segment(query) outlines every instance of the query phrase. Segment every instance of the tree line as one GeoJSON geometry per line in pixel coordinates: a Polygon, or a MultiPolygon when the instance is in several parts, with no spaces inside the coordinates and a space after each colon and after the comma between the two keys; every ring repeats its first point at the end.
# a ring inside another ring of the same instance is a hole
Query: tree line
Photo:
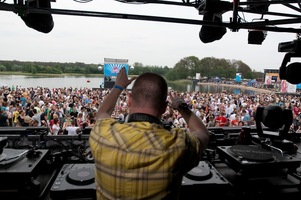
{"type": "MultiPolygon", "coordinates": [[[[145,72],[152,72],[157,73],[165,77],[171,81],[193,78],[195,77],[196,73],[200,73],[201,77],[218,77],[228,79],[234,79],[237,73],[241,73],[243,79],[249,79],[263,78],[264,74],[251,69],[249,66],[241,61],[234,60],[220,59],[212,57],[207,57],[200,59],[194,56],[190,56],[184,58],[177,62],[173,68],[169,68],[168,66],[156,66],[144,65],[136,61],[129,70],[129,75],[139,75],[145,72]]],[[[98,70],[99,64],[87,64],[79,62],[71,63],[49,62],[41,62],[19,61],[14,60],[10,61],[0,60],[0,72],[19,72],[33,74],[82,74],[84,75],[104,73],[98,70]]]]}

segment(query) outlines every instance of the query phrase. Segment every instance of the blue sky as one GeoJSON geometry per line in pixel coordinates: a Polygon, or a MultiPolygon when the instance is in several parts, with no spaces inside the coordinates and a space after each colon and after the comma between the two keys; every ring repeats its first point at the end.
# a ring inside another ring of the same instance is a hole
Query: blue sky
{"type": "MultiPolygon", "coordinates": [[[[203,44],[199,38],[199,31],[202,26],[171,23],[146,21],[90,17],[59,15],[53,15],[55,25],[50,33],[44,34],[27,27],[24,23],[15,13],[0,10],[0,60],[7,60],[61,62],[80,62],[97,64],[104,62],[104,58],[113,58],[128,59],[130,65],[137,62],[147,65],[165,66],[172,67],[183,58],[194,55],[200,59],[207,57],[223,58],[233,60],[240,60],[249,65],[251,69],[263,72],[264,69],[278,69],[285,54],[278,52],[278,43],[295,40],[297,36],[293,33],[282,33],[268,32],[266,38],[261,45],[248,45],[248,30],[242,29],[237,32],[232,32],[229,28],[222,39],[211,43],[203,44]]],[[[52,3],[52,8],[85,10],[107,12],[116,12],[180,18],[199,19],[203,18],[195,8],[152,4],[148,5],[125,4],[112,0],[94,0],[88,3],[78,3],[72,0],[57,0],[52,3]]],[[[223,14],[224,21],[228,21],[231,13],[223,14]]]]}

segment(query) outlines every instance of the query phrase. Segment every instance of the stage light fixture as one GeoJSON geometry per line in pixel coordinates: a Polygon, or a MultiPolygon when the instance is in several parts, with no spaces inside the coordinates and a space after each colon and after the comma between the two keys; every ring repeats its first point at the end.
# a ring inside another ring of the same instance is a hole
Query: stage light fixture
{"type": "Polygon", "coordinates": [[[258,30],[249,30],[248,35],[248,44],[254,44],[261,45],[264,40],[265,40],[267,33],[266,31],[258,30]]]}
{"type": "Polygon", "coordinates": [[[301,57],[301,54],[299,53],[287,53],[284,58],[280,68],[279,71],[279,76],[281,80],[286,80],[290,83],[293,84],[297,84],[301,83],[301,76],[300,78],[301,70],[301,63],[297,62],[292,63],[288,65],[286,64],[289,62],[290,62],[291,57],[301,57]]]}
{"type": "Polygon", "coordinates": [[[279,43],[278,48],[278,52],[282,52],[295,53],[301,53],[301,40],[299,39],[297,39],[292,41],[279,43]]]}
{"type": "MultiPolygon", "coordinates": [[[[232,6],[233,5],[229,2],[217,0],[206,0],[202,2],[198,8],[199,12],[199,14],[203,15],[203,21],[211,22],[216,23],[222,23],[222,14],[226,12],[227,11],[231,10],[232,6]]],[[[204,43],[208,43],[221,39],[226,32],[227,32],[226,27],[213,25],[203,25],[200,30],[199,35],[200,40],[204,43]]]]}
{"type": "Polygon", "coordinates": [[[248,10],[252,11],[261,12],[267,12],[269,7],[269,5],[266,0],[247,0],[248,6],[248,10]]]}
{"type": "MultiPolygon", "coordinates": [[[[20,15],[21,19],[24,21],[27,26],[40,32],[44,33],[48,33],[53,29],[54,25],[53,19],[51,14],[30,13],[25,13],[25,14],[20,15]]],[[[50,9],[51,7],[51,5],[50,0],[39,0],[29,1],[30,0],[26,1],[26,5],[27,5],[34,8],[39,8],[44,9],[42,8],[50,9]]]]}
{"type": "Polygon", "coordinates": [[[258,135],[258,136],[263,137],[273,137],[284,138],[287,136],[288,132],[293,120],[292,110],[286,109],[284,109],[280,106],[275,104],[271,104],[265,107],[257,107],[255,114],[256,127],[258,135]],[[271,130],[279,134],[273,134],[271,135],[268,131],[264,131],[262,125],[262,124],[271,130]]]}
{"type": "MultiPolygon", "coordinates": [[[[227,31],[225,27],[221,27],[209,26],[203,25],[200,30],[199,35],[200,40],[204,43],[209,43],[218,40],[220,40],[227,31]]],[[[222,22],[222,16],[220,15],[216,15],[215,13],[209,12],[205,12],[203,19],[204,21],[221,22],[222,22]]]]}
{"type": "Polygon", "coordinates": [[[281,80],[286,80],[290,83],[293,84],[297,84],[301,83],[301,76],[300,78],[301,70],[301,63],[297,62],[292,63],[288,65],[286,65],[290,62],[292,57],[301,57],[301,39],[299,38],[297,39],[292,41],[279,43],[278,48],[278,52],[287,52],[284,57],[281,65],[279,71],[279,76],[281,80]]]}

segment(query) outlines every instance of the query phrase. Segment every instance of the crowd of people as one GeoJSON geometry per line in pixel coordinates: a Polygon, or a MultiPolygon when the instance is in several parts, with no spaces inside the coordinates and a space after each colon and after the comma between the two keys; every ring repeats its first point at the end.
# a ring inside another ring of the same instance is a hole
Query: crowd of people
{"type": "Polygon", "coordinates": [[[245,94],[207,93],[197,91],[187,92],[168,91],[167,83],[163,77],[154,73],[146,73],[136,77],[128,78],[124,67],[118,74],[115,84],[111,89],[71,88],[28,88],[20,87],[0,89],[0,127],[26,127],[30,126],[47,127],[50,135],[58,135],[62,134],[75,135],[87,127],[91,127],[89,139],[89,145],[95,162],[95,179],[97,199],[178,199],[183,176],[198,164],[210,140],[208,127],[223,127],[252,126],[256,124],[254,118],[258,107],[262,107],[272,104],[278,105],[286,109],[290,109],[293,115],[292,131],[301,131],[301,110],[300,97],[296,95],[269,93],[261,93],[250,95],[245,94]],[[126,90],[127,86],[135,80],[132,90],[126,90]]]}
{"type": "MultiPolygon", "coordinates": [[[[55,135],[64,134],[76,134],[82,129],[86,127],[92,127],[95,122],[95,115],[99,107],[110,91],[109,89],[73,88],[53,88],[53,89],[38,87],[25,88],[20,86],[13,87],[15,88],[4,87],[0,89],[0,126],[9,126],[13,127],[30,126],[49,127],[49,134],[55,135]]],[[[272,104],[276,104],[293,111],[293,119],[292,129],[296,131],[301,131],[300,111],[301,111],[300,97],[292,95],[283,95],[272,92],[268,93],[260,93],[251,95],[243,94],[211,93],[194,92],[177,92],[182,96],[189,107],[204,123],[206,127],[243,126],[250,126],[255,125],[254,116],[257,107],[272,104]]],[[[131,91],[124,90],[120,95],[117,101],[112,117],[121,122],[124,122],[128,113],[128,108],[127,103],[128,95],[131,91]]],[[[162,121],[171,126],[187,128],[187,124],[179,112],[168,107],[162,117],[162,121]]]]}

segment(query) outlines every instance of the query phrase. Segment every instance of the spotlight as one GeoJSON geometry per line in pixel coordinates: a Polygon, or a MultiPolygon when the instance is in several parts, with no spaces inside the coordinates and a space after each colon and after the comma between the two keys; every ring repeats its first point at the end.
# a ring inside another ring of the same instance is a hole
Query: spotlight
{"type": "Polygon", "coordinates": [[[301,63],[298,62],[292,63],[287,66],[286,66],[288,62],[290,62],[291,57],[301,57],[301,54],[299,53],[286,53],[279,70],[279,75],[281,80],[286,80],[290,83],[293,84],[297,84],[301,83],[301,76],[300,78],[301,70],[301,63]]]}
{"type": "MultiPolygon", "coordinates": [[[[216,22],[221,23],[222,21],[222,14],[227,11],[231,10],[232,6],[233,5],[229,2],[222,1],[218,0],[206,0],[198,7],[199,13],[203,15],[203,21],[206,21],[216,23],[216,22]]],[[[208,43],[221,39],[226,32],[226,27],[219,26],[215,26],[203,25],[199,33],[199,36],[200,40],[204,43],[208,43]]]]}
{"type": "Polygon", "coordinates": [[[261,45],[264,40],[265,39],[267,34],[266,31],[258,30],[257,30],[251,29],[253,30],[249,30],[248,37],[248,44],[254,44],[261,45]]]}
{"type": "Polygon", "coordinates": [[[292,41],[279,43],[278,48],[278,52],[287,52],[284,57],[281,65],[279,71],[279,75],[281,80],[286,80],[290,83],[293,84],[297,84],[301,83],[301,79],[300,75],[301,71],[301,63],[298,62],[292,63],[287,66],[288,62],[290,62],[291,58],[294,57],[301,57],[301,39],[297,39],[292,41]]]}
{"type": "MultiPolygon", "coordinates": [[[[21,18],[25,23],[27,26],[40,32],[44,33],[48,33],[53,29],[54,25],[53,19],[51,14],[30,13],[29,13],[29,14],[22,15],[21,18]]],[[[33,8],[51,8],[51,5],[50,0],[40,0],[30,1],[28,0],[28,6],[32,7],[33,8]]]]}
{"type": "Polygon", "coordinates": [[[278,48],[278,52],[282,52],[297,53],[301,53],[301,41],[299,39],[291,41],[279,43],[278,48]]]}
{"type": "Polygon", "coordinates": [[[257,128],[258,136],[263,137],[268,137],[268,136],[272,137],[285,138],[285,136],[287,136],[290,126],[292,123],[293,119],[292,110],[286,109],[284,109],[278,105],[274,104],[271,104],[265,107],[257,107],[255,114],[256,128],[257,128]],[[266,126],[268,128],[278,133],[278,135],[272,134],[274,135],[270,135],[268,131],[264,131],[262,125],[262,124],[266,126]]]}
{"type": "MultiPolygon", "coordinates": [[[[208,43],[212,42],[216,40],[220,40],[227,31],[225,27],[219,27],[209,26],[203,25],[200,30],[199,35],[200,40],[204,43],[208,43]]],[[[209,12],[205,12],[203,19],[204,21],[221,22],[222,22],[222,16],[220,15],[216,15],[215,13],[209,12]]]]}
{"type": "Polygon", "coordinates": [[[247,0],[248,4],[248,8],[250,11],[261,12],[267,12],[268,10],[269,4],[265,2],[267,1],[265,0],[247,0]]]}
{"type": "Polygon", "coordinates": [[[280,71],[283,73],[280,73],[280,79],[285,80],[292,84],[297,84],[301,83],[301,77],[300,79],[301,69],[301,63],[295,62],[296,63],[292,63],[287,66],[284,71],[280,71]]]}

